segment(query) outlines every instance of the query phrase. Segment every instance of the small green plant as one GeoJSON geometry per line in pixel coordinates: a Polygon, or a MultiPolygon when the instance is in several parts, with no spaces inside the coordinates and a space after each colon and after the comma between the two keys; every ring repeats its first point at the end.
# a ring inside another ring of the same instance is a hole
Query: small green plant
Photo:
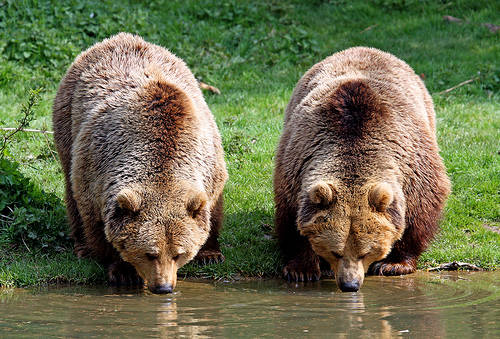
{"type": "Polygon", "coordinates": [[[1,144],[0,145],[0,159],[3,159],[6,154],[7,156],[7,146],[10,139],[16,134],[29,126],[30,122],[33,120],[34,114],[33,108],[34,108],[39,100],[40,96],[41,88],[34,90],[30,90],[29,95],[28,102],[22,106],[21,113],[21,118],[17,122],[17,127],[12,130],[8,131],[3,135],[1,144]]]}
{"type": "Polygon", "coordinates": [[[65,221],[65,209],[60,199],[52,193],[46,193],[34,184],[20,172],[18,162],[6,158],[9,154],[7,146],[14,135],[28,127],[34,116],[33,110],[39,100],[41,89],[30,90],[27,103],[23,104],[21,111],[21,117],[17,122],[17,127],[6,132],[2,138],[0,146],[0,247],[16,247],[23,246],[29,251],[33,249],[45,249],[60,250],[68,245],[67,225],[65,221]]]}

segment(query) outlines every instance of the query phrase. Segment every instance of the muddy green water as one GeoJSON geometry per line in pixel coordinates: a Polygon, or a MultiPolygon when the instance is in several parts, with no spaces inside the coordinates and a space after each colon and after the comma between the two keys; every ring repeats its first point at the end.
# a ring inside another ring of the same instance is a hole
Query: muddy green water
{"type": "Polygon", "coordinates": [[[333,280],[328,280],[307,284],[289,284],[280,280],[234,282],[179,281],[174,295],[153,295],[142,290],[120,290],[103,287],[68,287],[37,289],[17,289],[0,291],[0,337],[187,337],[191,338],[218,337],[341,337],[405,337],[418,338],[441,337],[500,337],[500,272],[454,273],[420,273],[399,277],[368,277],[359,293],[341,293],[333,280]]]}

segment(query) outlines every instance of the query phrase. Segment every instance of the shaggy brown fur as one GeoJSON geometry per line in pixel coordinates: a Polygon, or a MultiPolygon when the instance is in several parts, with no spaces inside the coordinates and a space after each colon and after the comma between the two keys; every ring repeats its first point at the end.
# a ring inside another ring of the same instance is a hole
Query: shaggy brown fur
{"type": "Polygon", "coordinates": [[[436,232],[440,215],[450,190],[450,184],[439,151],[435,135],[435,115],[431,98],[420,79],[406,63],[387,53],[371,48],[356,47],[337,53],[312,67],[299,81],[286,110],[285,125],[278,149],[274,179],[276,214],[276,229],[286,263],[283,273],[289,279],[298,281],[320,279],[320,256],[328,262],[341,289],[349,291],[357,290],[362,283],[366,271],[382,275],[400,275],[415,271],[417,258],[425,249],[436,232]]]}
{"type": "Polygon", "coordinates": [[[196,80],[184,62],[163,48],[146,42],[139,37],[124,32],[95,45],[78,56],[61,83],[53,107],[54,136],[66,180],[66,204],[77,256],[93,256],[109,266],[109,280],[115,283],[133,283],[144,279],[152,292],[165,293],[175,287],[177,269],[197,255],[199,260],[223,260],[217,239],[222,220],[222,190],[227,177],[220,137],[212,115],[204,100],[196,80]]]}

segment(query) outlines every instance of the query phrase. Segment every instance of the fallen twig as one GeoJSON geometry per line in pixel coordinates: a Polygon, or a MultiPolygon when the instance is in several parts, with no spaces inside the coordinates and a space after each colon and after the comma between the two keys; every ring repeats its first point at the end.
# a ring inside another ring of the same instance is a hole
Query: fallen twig
{"type": "Polygon", "coordinates": [[[10,127],[2,127],[4,128],[0,128],[0,130],[7,131],[13,131],[17,130],[25,132],[29,132],[47,134],[54,134],[52,133],[54,132],[45,130],[31,129],[23,128],[19,129],[10,127]]]}
{"type": "Polygon", "coordinates": [[[486,229],[493,232],[500,234],[500,227],[498,226],[492,226],[484,223],[482,226],[486,229]]]}
{"type": "MultiPolygon", "coordinates": [[[[470,22],[467,20],[463,21],[465,20],[458,18],[452,16],[446,15],[447,16],[443,16],[443,20],[449,22],[457,23],[461,23],[464,22],[469,24],[470,22]]],[[[500,26],[490,23],[481,23],[480,25],[481,25],[487,28],[490,32],[495,34],[496,33],[500,30],[500,26]]],[[[475,24],[479,25],[480,24],[478,23],[473,23],[471,24],[475,24]]]]}
{"type": "Polygon", "coordinates": [[[444,270],[449,271],[455,271],[459,269],[464,269],[474,271],[482,271],[483,269],[479,267],[469,263],[453,261],[453,262],[442,264],[439,267],[429,268],[428,271],[440,271],[444,270]]]}
{"type": "Polygon", "coordinates": [[[15,219],[12,217],[10,217],[6,215],[0,214],[0,217],[11,221],[15,219]]]}
{"type": "Polygon", "coordinates": [[[472,82],[479,79],[479,77],[475,77],[471,79],[469,79],[458,84],[452,87],[440,92],[439,92],[435,94],[439,94],[439,95],[448,93],[456,89],[472,82]]]}
{"type": "Polygon", "coordinates": [[[54,161],[57,162],[57,158],[53,150],[52,150],[50,141],[48,137],[47,138],[47,133],[43,133],[42,135],[43,135],[47,145],[49,151],[54,161]]]}
{"type": "Polygon", "coordinates": [[[490,32],[495,33],[496,33],[500,30],[500,26],[498,25],[493,24],[489,23],[483,23],[483,27],[484,26],[490,30],[490,32]]]}
{"type": "Polygon", "coordinates": [[[360,32],[361,33],[363,33],[372,29],[378,26],[378,24],[374,24],[374,25],[369,26],[360,32]]]}
{"type": "Polygon", "coordinates": [[[447,16],[443,16],[443,20],[451,22],[460,22],[464,21],[462,19],[451,16],[445,15],[447,16]]]}
{"type": "Polygon", "coordinates": [[[28,251],[29,252],[31,253],[31,251],[29,247],[27,245],[25,241],[23,236],[21,236],[22,241],[24,245],[28,251]]]}

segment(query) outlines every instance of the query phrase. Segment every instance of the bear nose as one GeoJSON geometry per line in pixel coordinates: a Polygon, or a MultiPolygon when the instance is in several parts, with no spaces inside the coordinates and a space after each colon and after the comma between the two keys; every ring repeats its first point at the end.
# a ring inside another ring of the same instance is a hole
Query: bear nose
{"type": "Polygon", "coordinates": [[[168,284],[162,284],[164,285],[160,285],[149,287],[149,289],[152,293],[159,294],[165,294],[172,293],[173,289],[172,285],[168,284]]]}
{"type": "Polygon", "coordinates": [[[339,286],[342,292],[356,292],[359,290],[360,286],[359,282],[358,280],[354,280],[352,281],[346,281],[348,282],[341,281],[339,286]]]}

